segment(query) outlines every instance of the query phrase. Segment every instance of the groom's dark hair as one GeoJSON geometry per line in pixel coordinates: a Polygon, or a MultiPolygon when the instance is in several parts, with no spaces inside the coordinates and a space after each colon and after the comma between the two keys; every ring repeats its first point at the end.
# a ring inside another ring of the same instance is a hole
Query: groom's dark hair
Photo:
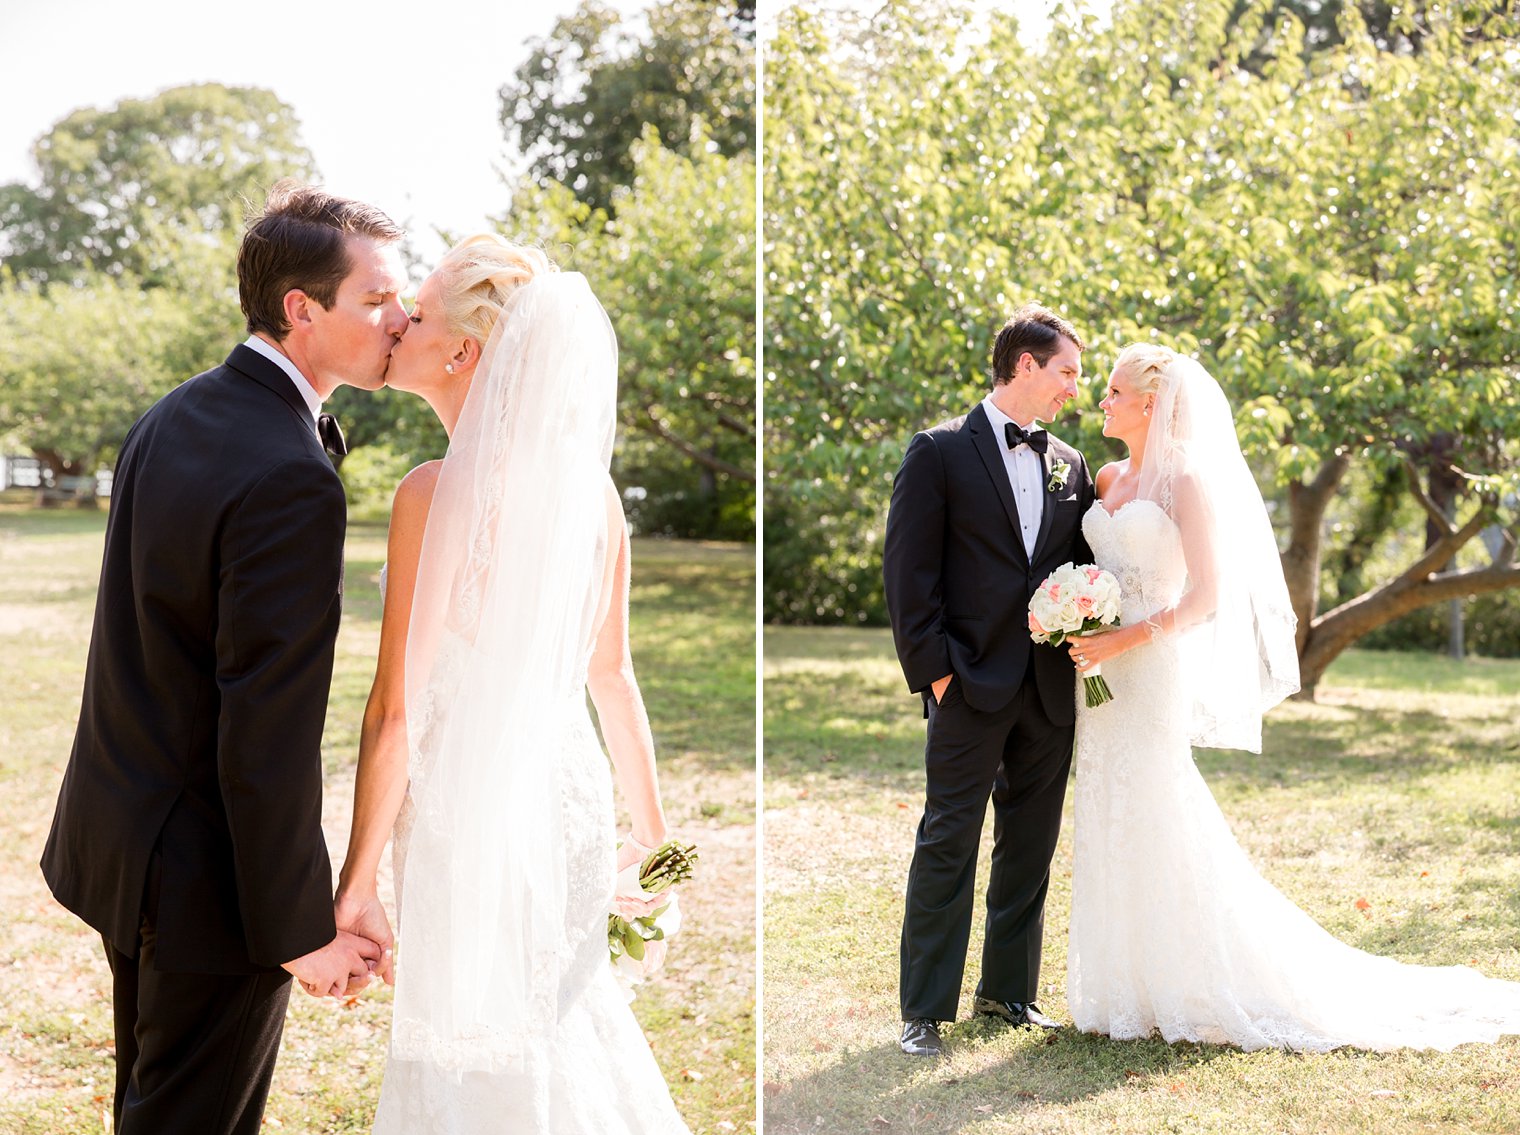
{"type": "Polygon", "coordinates": [[[404,231],[376,207],[336,196],[290,179],[282,179],[270,189],[264,207],[252,216],[240,246],[237,265],[240,303],[250,332],[264,332],[280,342],[291,330],[284,313],[284,296],[294,288],[303,291],[325,309],[332,308],[339,286],[352,269],[344,240],[351,235],[365,235],[383,244],[401,239],[404,231]]]}
{"type": "Polygon", "coordinates": [[[1026,353],[1031,355],[1038,366],[1044,367],[1060,347],[1060,338],[1067,338],[1081,351],[1085,351],[1085,344],[1069,322],[1039,304],[1030,303],[1023,306],[1013,313],[996,338],[992,356],[992,375],[995,386],[1012,380],[1019,357],[1026,353]]]}

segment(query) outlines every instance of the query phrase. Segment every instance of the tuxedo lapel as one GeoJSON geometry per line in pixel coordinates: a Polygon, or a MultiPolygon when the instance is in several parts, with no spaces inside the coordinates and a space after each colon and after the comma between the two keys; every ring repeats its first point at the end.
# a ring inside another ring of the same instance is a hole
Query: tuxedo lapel
{"type": "Polygon", "coordinates": [[[1052,470],[1057,463],[1065,462],[1073,474],[1080,464],[1077,452],[1053,436],[1049,436],[1047,452],[1042,457],[1042,484],[1043,504],[1041,520],[1032,560],[1037,561],[1043,555],[1060,500],[1069,499],[1073,490],[1071,486],[1064,486],[1053,492],[1048,490],[1052,470]]]}
{"type": "Polygon", "coordinates": [[[1062,459],[1057,450],[1057,445],[1052,438],[1048,443],[1047,452],[1039,455],[1041,463],[1041,477],[1040,490],[1043,496],[1040,523],[1031,560],[1036,562],[1042,552],[1051,527],[1056,508],[1056,495],[1048,491],[1050,472],[1053,462],[1062,459]]]}
{"type": "Polygon", "coordinates": [[[1019,515],[1002,452],[1003,443],[992,426],[982,405],[978,404],[967,417],[968,428],[972,435],[974,444],[993,482],[1000,501],[1013,531],[1015,545],[1019,555],[1027,560],[1019,515]]]}

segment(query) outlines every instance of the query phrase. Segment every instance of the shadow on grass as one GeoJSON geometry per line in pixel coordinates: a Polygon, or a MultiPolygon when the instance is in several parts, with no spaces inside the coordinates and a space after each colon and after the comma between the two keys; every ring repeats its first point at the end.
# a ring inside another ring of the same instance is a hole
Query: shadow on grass
{"type": "MultiPolygon", "coordinates": [[[[1513,728],[1515,695],[1520,695],[1520,667],[1509,661],[1478,660],[1465,664],[1422,657],[1395,657],[1392,663],[1399,672],[1421,664],[1431,673],[1420,698],[1407,705],[1294,704],[1274,712],[1266,720],[1263,755],[1231,750],[1194,750],[1199,766],[1212,781],[1222,776],[1257,785],[1307,787],[1333,791],[1352,785],[1403,783],[1454,771],[1520,762],[1520,737],[1513,728]],[[1466,695],[1493,686],[1514,687],[1511,699],[1495,697],[1483,712],[1467,712],[1456,722],[1439,707],[1439,686],[1466,695]]],[[[772,628],[766,632],[766,771],[781,776],[815,774],[848,777],[921,770],[924,721],[919,700],[905,691],[887,632],[878,629],[772,628]]],[[[1371,681],[1390,656],[1349,653],[1333,674],[1377,688],[1371,681]]],[[[1492,824],[1507,830],[1506,818],[1495,815],[1492,824]]]]}
{"type": "Polygon", "coordinates": [[[1406,708],[1342,705],[1315,708],[1296,716],[1275,713],[1266,720],[1262,756],[1238,750],[1194,750],[1199,765],[1207,773],[1250,779],[1269,784],[1315,785],[1330,790],[1354,784],[1396,783],[1462,769],[1520,762],[1520,740],[1515,737],[1512,718],[1503,705],[1495,705],[1493,714],[1467,716],[1457,725],[1448,717],[1424,707],[1406,708]]]}
{"type": "Polygon", "coordinates": [[[1175,1076],[1239,1054],[1235,1048],[1180,1043],[1172,1046],[1159,1039],[1117,1041],[1064,1028],[1047,1036],[1027,1029],[1015,1033],[1000,1024],[972,1019],[950,1026],[945,1032],[947,1055],[942,1061],[904,1056],[893,1042],[849,1052],[823,1070],[770,1088],[765,1108],[766,1130],[781,1135],[806,1132],[921,1131],[950,1135],[962,1128],[1052,1105],[1070,1104],[1128,1086],[1144,1087],[1149,1080],[1175,1076]],[[848,1099],[848,1110],[839,1110],[839,1100],[848,1099]]]}

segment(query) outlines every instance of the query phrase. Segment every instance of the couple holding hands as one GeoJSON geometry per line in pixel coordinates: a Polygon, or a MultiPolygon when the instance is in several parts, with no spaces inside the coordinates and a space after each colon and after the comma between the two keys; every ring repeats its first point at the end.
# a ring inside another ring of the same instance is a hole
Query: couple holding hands
{"type": "Polygon", "coordinates": [[[282,182],[244,234],[238,257],[239,293],[250,336],[218,366],[166,394],[129,431],[118,460],[78,729],[41,866],[56,898],[101,933],[113,976],[117,1077],[113,1111],[117,1135],[254,1135],[261,1127],[294,976],[310,995],[344,997],[377,978],[396,984],[391,1043],[375,1131],[428,1131],[685,1132],[609,961],[608,924],[616,874],[666,839],[652,740],[627,643],[630,541],[609,467],[616,416],[616,341],[606,315],[580,274],[557,272],[542,252],[483,235],[452,248],[406,310],[398,228],[375,207],[282,182]],[[426,399],[451,437],[448,458],[419,465],[398,486],[390,531],[378,668],[363,720],[350,842],[335,893],[322,825],[322,739],[343,590],[344,490],[325,449],[342,452],[341,432],[320,406],[338,385],[408,390],[426,399]],[[400,956],[376,888],[381,857],[395,830],[400,956]],[[585,705],[591,691],[633,830],[617,843],[611,772],[585,705]]]}

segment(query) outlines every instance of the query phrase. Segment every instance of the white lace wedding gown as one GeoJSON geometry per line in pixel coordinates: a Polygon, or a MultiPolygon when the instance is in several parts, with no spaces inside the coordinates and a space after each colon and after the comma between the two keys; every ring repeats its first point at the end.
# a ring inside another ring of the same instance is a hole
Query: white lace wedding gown
{"type": "MultiPolygon", "coordinates": [[[[588,713],[583,680],[559,708],[561,743],[553,757],[560,762],[567,888],[557,1028],[551,1041],[533,1055],[521,1072],[453,1072],[431,1061],[388,1058],[374,1129],[376,1135],[663,1135],[683,1135],[689,1131],[675,1109],[659,1067],[609,963],[605,926],[614,889],[616,835],[610,767],[588,713]]],[[[405,874],[406,853],[415,817],[409,797],[396,826],[394,856],[398,910],[403,887],[435,887],[449,882],[405,874]]],[[[406,980],[404,926],[398,926],[398,983],[406,980]]],[[[468,863],[457,863],[453,870],[468,871],[468,863]]]]}
{"type": "MultiPolygon", "coordinates": [[[[1078,695],[1073,889],[1067,998],[1077,1028],[1122,1039],[1143,1038],[1157,1030],[1165,1040],[1323,1051],[1346,1045],[1377,1050],[1405,1047],[1443,1049],[1520,1032],[1520,984],[1489,979],[1468,968],[1407,965],[1356,950],[1332,937],[1259,875],[1243,852],[1195,765],[1188,738],[1189,699],[1179,680],[1175,640],[1165,639],[1124,653],[1102,666],[1115,700],[1090,710],[1078,695]]],[[[1175,603],[1183,590],[1185,570],[1179,532],[1170,517],[1150,500],[1136,500],[1111,516],[1097,503],[1084,518],[1083,531],[1098,563],[1121,583],[1123,623],[1132,624],[1175,603]]]]}

